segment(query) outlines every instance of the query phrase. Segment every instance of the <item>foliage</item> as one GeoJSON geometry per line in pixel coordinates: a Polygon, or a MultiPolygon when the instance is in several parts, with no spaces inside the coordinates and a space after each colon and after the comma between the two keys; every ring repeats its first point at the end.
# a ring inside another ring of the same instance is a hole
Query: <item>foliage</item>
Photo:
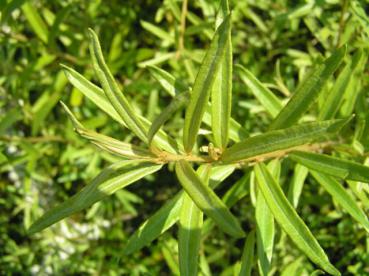
{"type": "Polygon", "coordinates": [[[9,226],[1,228],[0,268],[7,274],[128,274],[235,275],[266,274],[299,275],[319,273],[319,268],[333,275],[369,273],[369,254],[367,250],[369,173],[367,155],[369,143],[367,79],[365,75],[368,51],[367,46],[369,20],[366,15],[364,1],[309,1],[292,4],[288,1],[199,1],[190,4],[185,0],[109,2],[95,1],[58,1],[52,2],[10,0],[1,3],[1,53],[4,66],[0,70],[0,165],[1,223],[9,226]]]}

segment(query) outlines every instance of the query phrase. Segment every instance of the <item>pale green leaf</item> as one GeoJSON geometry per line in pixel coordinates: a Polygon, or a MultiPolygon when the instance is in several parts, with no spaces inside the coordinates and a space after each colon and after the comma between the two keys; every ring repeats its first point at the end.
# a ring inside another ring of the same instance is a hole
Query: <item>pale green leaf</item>
{"type": "Polygon", "coordinates": [[[364,6],[363,8],[359,1],[355,0],[351,0],[350,3],[351,4],[350,6],[352,13],[357,21],[358,21],[363,28],[365,32],[369,35],[369,20],[368,16],[365,11],[364,6]]]}
{"type": "MultiPolygon", "coordinates": [[[[211,93],[211,111],[212,125],[211,123],[215,146],[221,149],[225,149],[228,143],[230,119],[231,117],[232,95],[232,66],[233,68],[232,51],[231,30],[229,27],[228,32],[228,38],[224,56],[221,61],[220,66],[216,74],[215,80],[212,86],[211,93]]],[[[228,1],[221,1],[221,6],[216,21],[218,22],[216,27],[218,27],[229,14],[229,8],[228,1]]]]}
{"type": "Polygon", "coordinates": [[[315,67],[310,74],[307,75],[303,81],[298,87],[285,107],[283,108],[269,127],[270,130],[285,128],[290,126],[297,122],[301,117],[317,99],[325,84],[329,78],[336,70],[344,58],[346,52],[346,48],[345,46],[338,49],[327,59],[321,64],[315,67]]]}
{"type": "MultiPolygon", "coordinates": [[[[198,267],[198,260],[201,238],[201,231],[203,223],[203,213],[196,205],[189,196],[185,193],[184,195],[179,222],[178,246],[179,254],[179,263],[181,275],[197,275],[198,267]]],[[[197,174],[202,181],[207,185],[209,180],[211,165],[203,165],[198,169],[197,174]]]]}
{"type": "Polygon", "coordinates": [[[142,27],[146,30],[148,31],[159,38],[163,41],[164,41],[169,45],[174,43],[175,42],[173,36],[172,36],[168,33],[155,25],[154,25],[149,22],[142,20],[140,22],[142,27]]]}
{"type": "Polygon", "coordinates": [[[217,30],[215,35],[201,65],[195,81],[191,95],[191,99],[186,111],[183,134],[183,144],[186,152],[191,152],[196,140],[196,139],[205,110],[206,106],[207,106],[211,90],[221,63],[226,51],[226,48],[229,42],[230,22],[230,17],[227,17],[217,30]]]}
{"type": "MultiPolygon", "coordinates": [[[[89,81],[80,74],[74,70],[62,64],[65,73],[70,83],[76,88],[80,91],[89,99],[97,105],[100,109],[106,113],[113,119],[125,127],[126,125],[123,120],[115,110],[109,101],[106,97],[102,89],[98,87],[89,81]]],[[[178,147],[175,141],[170,138],[164,131],[160,130],[154,138],[155,143],[167,151],[172,153],[176,153],[178,147]]],[[[142,123],[148,130],[152,123],[145,118],[139,115],[139,117],[142,123]]]]}
{"type": "Polygon", "coordinates": [[[340,273],[330,262],[324,251],[300,217],[284,195],[282,190],[278,183],[273,178],[266,166],[262,162],[255,165],[255,172],[259,187],[267,203],[275,218],[281,227],[289,236],[298,247],[315,263],[321,267],[327,272],[333,275],[340,275],[340,273]]]}
{"type": "Polygon", "coordinates": [[[212,189],[206,186],[201,179],[197,176],[195,172],[187,161],[182,160],[176,163],[176,173],[179,180],[182,186],[187,193],[200,209],[207,215],[212,218],[221,229],[225,232],[237,238],[244,236],[244,233],[238,221],[227,208],[223,202],[219,198],[212,189]]]}
{"type": "Polygon", "coordinates": [[[154,173],[162,167],[162,165],[155,165],[147,163],[139,163],[136,161],[123,161],[112,165],[105,169],[88,185],[79,192],[61,204],[48,211],[31,226],[28,231],[31,234],[40,231],[53,224],[73,214],[89,207],[93,204],[101,200],[115,192],[142,178],[147,175],[154,173]]]}
{"type": "MultiPolygon", "coordinates": [[[[257,230],[256,234],[257,238],[258,263],[261,275],[268,275],[270,269],[273,251],[275,232],[274,218],[261,192],[260,191],[257,195],[255,210],[255,215],[257,230]]],[[[275,159],[268,164],[269,169],[273,175],[274,179],[278,182],[281,166],[281,165],[278,159],[275,159]]],[[[264,185],[268,185],[265,182],[264,185]]]]}
{"type": "Polygon", "coordinates": [[[141,159],[154,160],[155,156],[151,152],[147,150],[131,144],[122,142],[116,139],[95,132],[85,128],[75,117],[66,105],[62,102],[60,102],[72,121],[74,125],[75,130],[78,134],[87,139],[92,143],[102,149],[125,158],[138,160],[141,159]]]}
{"type": "Polygon", "coordinates": [[[345,160],[330,156],[326,155],[308,152],[294,151],[289,154],[289,157],[293,160],[305,166],[310,169],[330,175],[338,177],[343,179],[359,181],[369,183],[369,167],[351,161],[345,160]]]}
{"type": "Polygon", "coordinates": [[[351,118],[346,119],[332,120],[320,122],[305,123],[281,130],[275,130],[267,132],[266,133],[251,137],[234,145],[226,150],[221,157],[222,162],[238,162],[264,155],[270,154],[275,152],[291,150],[295,147],[316,142],[321,142],[330,139],[332,135],[338,132],[351,118]]]}
{"type": "Polygon", "coordinates": [[[240,73],[241,80],[248,86],[250,90],[269,114],[274,118],[282,110],[283,106],[282,102],[263,84],[247,69],[240,65],[236,65],[236,68],[238,68],[240,73]]]}
{"type": "Polygon", "coordinates": [[[305,180],[308,174],[308,169],[300,164],[296,164],[294,170],[292,180],[289,186],[288,195],[288,199],[295,209],[297,207],[302,190],[305,180]]]}
{"type": "Polygon", "coordinates": [[[341,205],[344,210],[345,210],[355,219],[369,232],[369,221],[363,210],[358,206],[356,202],[352,197],[342,186],[338,181],[331,177],[327,175],[313,171],[310,172],[320,185],[322,185],[327,192],[335,199],[337,203],[341,205]]]}
{"type": "Polygon", "coordinates": [[[24,14],[31,27],[38,37],[45,43],[47,43],[48,39],[48,31],[47,26],[41,17],[39,13],[38,9],[34,8],[31,1],[27,1],[21,7],[24,14]]]}
{"type": "Polygon", "coordinates": [[[120,89],[115,80],[113,76],[109,70],[105,62],[99,42],[97,36],[92,29],[89,29],[90,47],[91,59],[92,57],[95,72],[103,88],[105,94],[114,108],[130,130],[134,132],[143,142],[147,143],[147,130],[138,117],[135,113],[129,102],[120,89]]]}

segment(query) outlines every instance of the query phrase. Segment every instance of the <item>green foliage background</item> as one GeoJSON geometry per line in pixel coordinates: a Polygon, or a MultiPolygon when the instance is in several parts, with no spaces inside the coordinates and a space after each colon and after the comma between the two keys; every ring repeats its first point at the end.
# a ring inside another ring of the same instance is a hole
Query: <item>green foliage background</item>
{"type": "MultiPolygon", "coordinates": [[[[187,84],[192,84],[200,62],[213,34],[218,1],[203,0],[189,1],[183,47],[181,25],[182,1],[171,0],[109,1],[29,1],[1,1],[0,55],[0,275],[21,275],[169,275],[177,273],[176,231],[172,229],[149,247],[131,256],[124,256],[124,246],[128,238],[140,224],[181,188],[168,167],[124,190],[120,191],[84,212],[75,215],[36,235],[28,236],[25,231],[43,211],[73,195],[117,157],[102,152],[74,133],[72,125],[59,104],[60,100],[68,104],[85,126],[124,141],[139,143],[129,132],[122,131],[120,127],[68,83],[59,63],[67,64],[95,82],[88,50],[87,28],[91,27],[98,33],[109,67],[136,109],[151,120],[169,103],[170,99],[144,67],[149,64],[155,64],[165,69],[187,84]]],[[[356,49],[368,50],[369,20],[358,15],[347,0],[307,1],[267,0],[230,1],[232,11],[234,64],[240,63],[266,84],[281,98],[288,96],[312,65],[341,45],[348,44],[348,60],[356,49]]],[[[367,234],[310,178],[306,182],[297,210],[339,270],[350,275],[369,274],[369,242],[367,234]]],[[[340,117],[355,111],[359,130],[349,147],[358,161],[364,161],[369,147],[368,131],[368,72],[366,68],[357,89],[346,97],[345,108],[340,110],[340,117]]],[[[239,260],[244,242],[231,240],[217,229],[208,236],[202,249],[214,275],[233,275],[233,265],[239,260]]],[[[235,69],[232,114],[251,133],[264,131],[270,120],[262,107],[243,83],[235,69]]],[[[273,256],[272,271],[287,276],[295,264],[301,268],[301,274],[314,271],[314,267],[279,230],[276,239],[276,250],[273,256]]],[[[246,197],[231,210],[240,218],[245,230],[255,229],[255,218],[250,196],[246,197]]],[[[166,126],[166,130],[176,137],[181,130],[183,121],[178,113],[166,126]]],[[[225,182],[219,192],[221,196],[239,177],[235,174],[225,182]]],[[[281,174],[286,186],[291,180],[292,171],[286,169],[281,174]]],[[[315,109],[325,104],[322,96],[315,109]]],[[[368,3],[361,0],[361,6],[368,9],[368,3]]],[[[203,266],[202,274],[208,275],[203,266]]]]}

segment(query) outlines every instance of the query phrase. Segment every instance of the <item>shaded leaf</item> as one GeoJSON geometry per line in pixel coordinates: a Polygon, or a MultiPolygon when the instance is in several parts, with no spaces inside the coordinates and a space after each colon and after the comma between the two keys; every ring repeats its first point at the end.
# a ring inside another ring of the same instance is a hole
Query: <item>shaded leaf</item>
{"type": "Polygon", "coordinates": [[[344,209],[355,219],[369,232],[369,222],[367,217],[361,208],[360,209],[356,202],[352,197],[342,186],[338,181],[331,177],[321,173],[310,171],[313,176],[324,189],[335,199],[337,203],[341,205],[343,209],[344,209]]]}

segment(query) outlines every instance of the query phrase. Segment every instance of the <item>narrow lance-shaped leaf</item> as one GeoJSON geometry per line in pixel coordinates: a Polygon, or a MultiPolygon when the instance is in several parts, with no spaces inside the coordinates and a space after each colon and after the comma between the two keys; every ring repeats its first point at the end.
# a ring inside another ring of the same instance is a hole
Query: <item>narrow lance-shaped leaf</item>
{"type": "MultiPolygon", "coordinates": [[[[275,231],[274,218],[261,192],[257,193],[257,198],[255,210],[255,215],[257,227],[257,241],[258,263],[261,275],[268,275],[270,268],[273,252],[274,241],[275,231]]],[[[281,165],[279,160],[275,159],[268,164],[268,168],[269,168],[273,175],[274,179],[278,180],[280,173],[281,165]]]]}
{"type": "Polygon", "coordinates": [[[238,68],[240,73],[241,80],[248,86],[250,90],[269,114],[274,118],[282,110],[283,106],[282,102],[265,86],[247,69],[240,65],[236,65],[236,68],[238,68]]]}
{"type": "MultiPolygon", "coordinates": [[[[185,193],[184,195],[179,223],[179,239],[178,243],[179,257],[179,264],[181,275],[197,275],[198,267],[198,260],[201,238],[201,231],[203,223],[203,213],[196,205],[189,196],[185,193]]],[[[209,185],[208,184],[210,173],[211,165],[203,165],[198,169],[197,173],[199,177],[205,185],[209,185]]]]}
{"type": "MultiPolygon", "coordinates": [[[[248,172],[243,175],[225,194],[222,199],[222,200],[229,209],[232,207],[249,193],[248,185],[250,177],[250,173],[248,172]]],[[[209,234],[215,225],[213,220],[209,218],[204,222],[202,230],[202,235],[205,236],[209,234]]]]}
{"type": "Polygon", "coordinates": [[[344,179],[351,180],[359,181],[369,183],[369,167],[353,162],[326,155],[307,152],[298,151],[294,151],[289,154],[289,156],[291,159],[313,170],[344,179]]]}
{"type": "Polygon", "coordinates": [[[319,94],[331,75],[334,73],[344,58],[346,51],[346,45],[336,50],[329,58],[325,60],[323,64],[319,65],[309,74],[305,78],[294,93],[292,97],[284,108],[280,112],[272,123],[269,128],[271,130],[285,128],[290,126],[297,122],[301,117],[317,99],[319,94]]]}
{"type": "Polygon", "coordinates": [[[150,73],[160,84],[168,93],[170,96],[174,97],[179,93],[180,93],[185,91],[189,89],[181,82],[176,80],[171,74],[164,70],[155,66],[148,66],[149,71],[150,73]]]}
{"type": "Polygon", "coordinates": [[[342,207],[344,209],[355,219],[369,232],[369,221],[363,210],[358,206],[356,202],[352,197],[342,186],[338,181],[331,177],[327,175],[312,171],[311,172],[312,175],[325,190],[332,195],[332,196],[342,207]]]}
{"type": "Polygon", "coordinates": [[[131,144],[122,142],[113,138],[95,132],[87,129],[77,120],[73,114],[65,104],[62,102],[60,102],[72,121],[74,125],[75,130],[78,134],[87,139],[92,143],[102,149],[129,159],[143,159],[154,160],[155,156],[151,152],[147,150],[131,144]]]}
{"type": "Polygon", "coordinates": [[[64,218],[91,206],[93,204],[99,201],[118,190],[123,188],[147,175],[151,174],[160,169],[163,165],[155,165],[147,163],[139,163],[136,161],[123,161],[112,165],[105,169],[88,185],[79,192],[61,204],[48,211],[30,227],[28,232],[31,234],[40,231],[64,218]]]}
{"type": "MultiPolygon", "coordinates": [[[[215,146],[221,149],[225,149],[228,142],[231,111],[232,99],[232,66],[232,51],[231,30],[229,27],[228,32],[228,38],[224,56],[220,64],[211,92],[211,109],[212,125],[211,123],[215,146]]],[[[229,8],[228,1],[222,0],[220,6],[220,11],[218,12],[217,21],[218,23],[216,27],[224,20],[229,13],[229,8]]]]}
{"type": "Polygon", "coordinates": [[[92,58],[95,71],[102,86],[105,94],[114,108],[126,124],[130,130],[132,130],[140,139],[146,143],[148,142],[147,137],[146,129],[142,123],[138,118],[128,101],[119,88],[114,78],[108,68],[103,57],[102,52],[97,36],[93,30],[89,29],[90,47],[91,56],[92,58]]]}
{"type": "MultiPolygon", "coordinates": [[[[149,70],[153,77],[158,81],[165,91],[167,91],[169,95],[173,97],[179,93],[183,92],[187,90],[192,90],[186,87],[183,83],[175,79],[175,77],[170,74],[166,71],[155,66],[148,66],[149,70]]],[[[248,132],[236,121],[232,118],[230,118],[229,133],[229,138],[234,141],[237,142],[248,137],[248,132]]],[[[206,125],[210,126],[212,125],[211,110],[211,104],[208,103],[205,110],[204,115],[202,120],[206,125]]]]}
{"type": "Polygon", "coordinates": [[[172,101],[160,114],[157,118],[153,121],[148,133],[148,136],[149,144],[151,144],[152,139],[166,121],[171,118],[171,117],[175,112],[183,107],[188,103],[190,94],[189,92],[183,92],[183,93],[176,95],[172,101]]]}
{"type": "Polygon", "coordinates": [[[253,263],[254,256],[255,242],[255,231],[251,231],[247,236],[247,238],[244,247],[241,259],[241,266],[240,271],[238,275],[241,276],[250,276],[251,274],[253,263]]]}
{"type": "Polygon", "coordinates": [[[346,119],[332,120],[326,121],[300,124],[286,129],[270,131],[260,135],[254,136],[232,146],[224,152],[221,158],[222,162],[237,162],[260,156],[261,157],[267,157],[279,152],[280,151],[285,151],[293,149],[295,147],[316,142],[326,141],[332,137],[332,135],[337,133],[351,118],[346,119]]]}
{"type": "Polygon", "coordinates": [[[282,189],[275,181],[265,165],[262,162],[255,165],[255,172],[259,187],[267,203],[275,218],[281,227],[290,237],[297,246],[315,263],[321,267],[327,272],[333,275],[340,275],[339,271],[330,263],[328,258],[323,250],[306,225],[298,215],[283,193],[282,189]]]}
{"type": "MultiPolygon", "coordinates": [[[[178,221],[183,200],[184,194],[183,190],[178,193],[171,199],[153,215],[141,225],[137,231],[130,237],[124,251],[126,255],[134,252],[151,243],[155,239],[159,236],[166,231],[178,221]]],[[[210,187],[213,188],[217,187],[221,182],[231,174],[232,174],[235,168],[232,166],[229,165],[225,166],[219,166],[212,169],[209,184],[210,187]]]]}
{"type": "Polygon", "coordinates": [[[183,137],[183,144],[186,152],[191,152],[192,149],[195,143],[205,109],[208,102],[211,90],[222,60],[225,54],[225,51],[228,44],[230,28],[230,17],[228,16],[219,27],[216,32],[214,37],[201,65],[195,81],[191,95],[191,99],[186,111],[184,124],[183,137]]]}
{"type": "Polygon", "coordinates": [[[179,180],[182,186],[187,193],[200,209],[207,215],[212,218],[219,227],[225,232],[237,238],[244,236],[244,233],[238,221],[227,208],[221,200],[215,193],[214,191],[205,185],[195,172],[187,161],[181,160],[176,163],[176,173],[179,180]]]}
{"type": "Polygon", "coordinates": [[[339,75],[332,88],[319,114],[319,120],[326,120],[334,118],[335,115],[339,109],[342,103],[345,92],[356,67],[362,55],[362,51],[360,49],[347,64],[339,75]]]}
{"type": "MultiPolygon", "coordinates": [[[[98,87],[89,81],[80,74],[74,70],[64,65],[62,65],[65,73],[70,83],[76,88],[80,91],[89,99],[97,105],[100,109],[106,113],[113,119],[122,125],[126,127],[125,123],[113,107],[109,101],[106,97],[102,89],[98,87]]],[[[172,153],[176,153],[178,148],[175,141],[170,138],[163,130],[159,130],[157,135],[154,138],[155,143],[167,151],[172,153]]],[[[142,116],[138,116],[140,120],[147,130],[151,126],[151,122],[142,116]]]]}
{"type": "Polygon", "coordinates": [[[305,180],[308,174],[308,169],[300,164],[296,164],[294,170],[292,180],[289,187],[288,194],[288,199],[295,209],[297,207],[302,190],[305,180]]]}

